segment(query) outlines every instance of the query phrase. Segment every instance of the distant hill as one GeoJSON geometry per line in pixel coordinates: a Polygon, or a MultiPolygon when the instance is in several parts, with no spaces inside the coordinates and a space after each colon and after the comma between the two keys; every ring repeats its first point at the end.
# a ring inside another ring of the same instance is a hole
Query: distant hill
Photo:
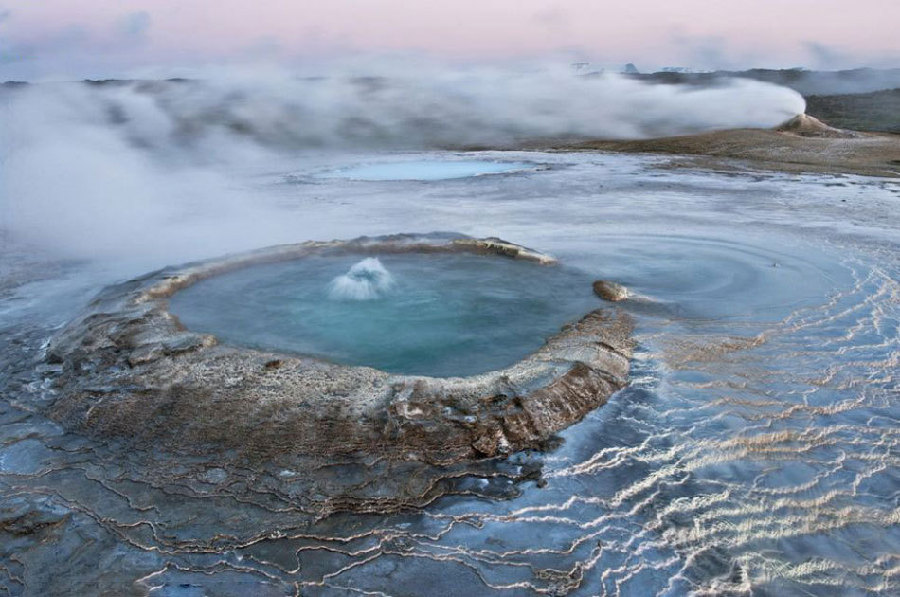
{"type": "Polygon", "coordinates": [[[772,69],[752,69],[741,71],[719,71],[699,73],[681,72],[660,72],[645,74],[625,74],[636,79],[662,83],[675,83],[705,85],[715,84],[725,78],[744,78],[774,83],[794,89],[805,96],[820,95],[841,95],[873,92],[882,90],[900,88],[900,68],[890,69],[877,69],[865,68],[837,71],[814,71],[795,68],[778,70],[772,69]]]}
{"type": "Polygon", "coordinates": [[[806,97],[808,114],[838,128],[862,131],[900,133],[900,88],[860,94],[826,95],[814,95],[806,97]]]}

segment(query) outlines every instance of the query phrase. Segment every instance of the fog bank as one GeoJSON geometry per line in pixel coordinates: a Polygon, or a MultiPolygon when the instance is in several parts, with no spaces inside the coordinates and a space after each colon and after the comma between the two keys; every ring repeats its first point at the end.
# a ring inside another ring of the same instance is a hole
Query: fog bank
{"type": "MultiPolygon", "coordinates": [[[[352,73],[300,78],[281,72],[218,72],[206,79],[88,83],[44,83],[0,88],[0,154],[3,163],[2,227],[17,235],[76,256],[168,252],[191,236],[200,244],[208,237],[247,234],[247,223],[278,228],[278,216],[267,217],[254,203],[251,190],[234,186],[226,174],[234,167],[309,152],[403,150],[479,147],[513,147],[525,140],[568,137],[638,138],[737,127],[771,127],[804,110],[804,100],[795,91],[767,83],[737,80],[709,88],[650,84],[613,75],[580,78],[567,69],[549,68],[515,72],[487,68],[471,69],[432,68],[407,72],[394,68],[373,69],[371,77],[352,73]]],[[[259,233],[261,241],[278,235],[259,233]]]]}

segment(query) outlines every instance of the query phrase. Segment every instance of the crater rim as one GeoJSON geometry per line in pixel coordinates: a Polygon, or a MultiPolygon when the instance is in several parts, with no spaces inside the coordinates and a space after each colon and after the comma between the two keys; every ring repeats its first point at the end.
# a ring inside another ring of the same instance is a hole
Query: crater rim
{"type": "Polygon", "coordinates": [[[391,373],[365,366],[336,363],[317,357],[254,349],[220,343],[214,335],[191,332],[169,310],[168,299],[178,291],[201,280],[241,268],[320,255],[374,256],[401,253],[465,253],[500,256],[554,266],[556,258],[499,238],[473,238],[452,232],[364,237],[351,240],[280,245],[163,269],[104,289],[85,311],[50,340],[44,357],[61,368],[52,383],[59,396],[48,409],[51,417],[72,431],[151,443],[178,452],[203,452],[227,448],[245,456],[343,457],[358,455],[446,464],[468,459],[499,456],[544,445],[553,434],[574,423],[626,385],[633,342],[631,318],[620,310],[599,308],[561,329],[539,348],[507,368],[464,377],[435,377],[391,373]]]}

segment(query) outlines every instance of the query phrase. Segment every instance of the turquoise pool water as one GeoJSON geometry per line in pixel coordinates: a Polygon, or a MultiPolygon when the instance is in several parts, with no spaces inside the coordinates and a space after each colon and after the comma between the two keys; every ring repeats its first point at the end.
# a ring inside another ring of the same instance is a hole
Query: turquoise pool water
{"type": "Polygon", "coordinates": [[[379,258],[341,257],[318,257],[248,268],[200,282],[174,295],[171,310],[191,329],[214,334],[228,343],[256,348],[314,355],[346,364],[370,366],[392,372],[436,376],[462,376],[506,368],[535,350],[564,325],[603,305],[592,293],[590,277],[573,269],[494,257],[467,255],[394,255],[379,258]]]}

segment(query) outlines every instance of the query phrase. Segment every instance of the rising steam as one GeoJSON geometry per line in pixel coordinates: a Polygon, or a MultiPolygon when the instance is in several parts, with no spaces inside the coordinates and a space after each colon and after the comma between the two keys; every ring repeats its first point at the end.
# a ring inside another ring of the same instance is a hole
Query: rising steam
{"type": "Polygon", "coordinates": [[[207,251],[220,250],[207,236],[252,241],[246,222],[264,222],[254,201],[228,181],[227,172],[248,162],[267,163],[268,157],[328,150],[436,149],[477,146],[514,147],[523,140],[568,137],[633,138],[736,127],[772,127],[803,111],[805,102],[797,92],[771,84],[742,80],[707,88],[649,84],[612,75],[585,77],[558,68],[513,72],[485,68],[468,70],[441,68],[414,72],[373,68],[371,77],[331,72],[326,76],[301,78],[270,72],[264,75],[225,74],[189,80],[88,83],[49,83],[0,87],[0,158],[2,165],[1,228],[77,256],[113,253],[132,255],[181,250],[189,238],[207,251]]]}
{"type": "Polygon", "coordinates": [[[137,147],[167,151],[177,148],[216,153],[216,145],[243,141],[278,149],[339,148],[381,148],[428,149],[475,145],[506,146],[528,139],[570,137],[635,138],[680,134],[720,128],[773,127],[805,110],[801,95],[778,85],[742,79],[728,81],[713,87],[656,85],[614,75],[577,76],[567,70],[547,69],[522,73],[486,69],[472,70],[439,69],[410,75],[394,72],[370,76],[333,75],[328,77],[234,76],[222,79],[121,82],[74,86],[63,90],[58,86],[40,85],[15,93],[19,102],[45,101],[48,94],[78,110],[80,118],[112,128],[137,147]]]}

